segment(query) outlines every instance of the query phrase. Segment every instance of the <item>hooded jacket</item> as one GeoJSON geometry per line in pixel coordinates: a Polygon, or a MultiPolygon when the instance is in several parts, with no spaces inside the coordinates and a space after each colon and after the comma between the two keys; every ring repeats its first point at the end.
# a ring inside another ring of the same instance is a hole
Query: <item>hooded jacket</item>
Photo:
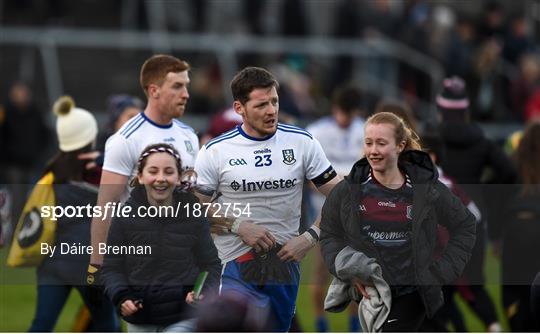
{"type": "MultiPolygon", "coordinates": [[[[485,137],[483,130],[476,124],[459,121],[445,121],[441,126],[441,132],[445,145],[445,157],[442,163],[443,170],[457,182],[478,206],[483,216],[489,223],[489,236],[496,239],[500,237],[502,225],[505,223],[500,220],[503,213],[499,210],[504,206],[500,204],[505,202],[504,193],[505,184],[515,183],[517,174],[513,163],[504,151],[493,141],[485,137]],[[487,166],[491,171],[491,178],[485,181],[490,185],[482,185],[482,178],[487,166]]],[[[482,280],[480,277],[473,280],[482,280]]]]}
{"type": "MultiPolygon", "coordinates": [[[[198,203],[198,199],[192,193],[176,191],[174,195],[173,206],[181,205],[182,209],[177,211],[180,216],[155,218],[141,217],[132,218],[120,217],[112,220],[112,224],[108,234],[107,246],[115,246],[130,245],[151,246],[151,254],[137,255],[123,255],[105,254],[102,277],[105,287],[105,291],[117,307],[127,299],[135,300],[142,299],[143,308],[132,315],[124,318],[128,323],[139,324],[168,325],[192,317],[192,308],[185,301],[187,293],[193,290],[193,286],[200,272],[205,271],[209,272],[202,294],[206,296],[217,291],[221,269],[221,263],[218,257],[216,248],[210,235],[209,224],[206,219],[193,217],[193,213],[185,210],[185,204],[191,209],[194,203],[198,203]]],[[[125,205],[132,207],[131,213],[137,213],[140,206],[150,207],[143,185],[134,189],[125,205]]]]}
{"type": "MultiPolygon", "coordinates": [[[[427,315],[431,317],[444,302],[440,286],[454,282],[461,274],[470,256],[475,240],[475,218],[438,178],[437,170],[427,153],[412,150],[401,153],[398,164],[400,168],[410,177],[413,187],[412,229],[411,234],[413,265],[414,274],[419,293],[425,306],[427,315]],[[436,246],[437,224],[445,226],[450,234],[450,240],[440,259],[433,261],[433,253],[436,246]]],[[[376,259],[380,258],[377,250],[370,240],[362,234],[362,214],[357,204],[364,195],[362,183],[368,178],[371,169],[368,160],[364,158],[355,163],[350,174],[337,184],[327,198],[322,210],[321,231],[321,249],[325,263],[331,273],[335,276],[335,259],[339,252],[347,246],[376,259]]],[[[390,275],[381,261],[383,277],[390,275]]]]}
{"type": "Polygon", "coordinates": [[[442,137],[445,143],[446,153],[442,166],[446,173],[456,179],[459,184],[479,184],[485,167],[492,166],[494,173],[494,182],[499,183],[511,183],[515,181],[515,171],[511,161],[501,148],[500,148],[493,142],[486,138],[481,128],[474,124],[448,121],[443,124],[441,128],[442,137]]]}

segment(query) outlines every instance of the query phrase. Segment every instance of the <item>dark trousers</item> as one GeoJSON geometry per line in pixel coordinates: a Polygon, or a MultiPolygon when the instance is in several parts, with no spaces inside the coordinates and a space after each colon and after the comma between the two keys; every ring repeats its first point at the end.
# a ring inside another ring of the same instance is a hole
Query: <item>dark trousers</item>
{"type": "Polygon", "coordinates": [[[119,327],[119,322],[115,313],[114,307],[110,301],[104,297],[101,305],[94,305],[88,301],[87,286],[53,285],[38,285],[36,311],[32,324],[28,332],[52,332],[59,316],[64,306],[72,288],[76,288],[79,292],[90,312],[92,317],[92,330],[99,332],[111,332],[118,331],[119,327]]]}
{"type": "Polygon", "coordinates": [[[426,312],[425,307],[419,294],[417,291],[391,299],[392,303],[391,310],[384,325],[382,327],[382,332],[418,332],[425,318],[426,312]]]}

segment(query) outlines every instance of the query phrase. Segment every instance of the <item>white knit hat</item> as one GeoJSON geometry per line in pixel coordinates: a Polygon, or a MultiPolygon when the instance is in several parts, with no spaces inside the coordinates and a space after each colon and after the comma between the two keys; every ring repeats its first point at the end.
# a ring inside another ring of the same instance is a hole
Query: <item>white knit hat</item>
{"type": "Polygon", "coordinates": [[[98,129],[97,122],[93,115],[88,111],[80,108],[76,108],[73,99],[68,96],[62,96],[54,103],[53,112],[58,116],[56,124],[56,128],[60,150],[66,152],[74,151],[82,148],[93,142],[97,138],[98,129]]]}

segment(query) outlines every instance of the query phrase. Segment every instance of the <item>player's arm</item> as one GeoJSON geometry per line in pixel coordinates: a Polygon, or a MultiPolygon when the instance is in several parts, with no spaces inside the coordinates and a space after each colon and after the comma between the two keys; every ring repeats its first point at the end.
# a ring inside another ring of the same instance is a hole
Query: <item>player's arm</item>
{"type": "MultiPolygon", "coordinates": [[[[211,233],[221,234],[230,233],[237,234],[242,240],[245,243],[259,252],[263,250],[267,251],[275,246],[276,242],[275,238],[267,229],[248,220],[242,220],[239,218],[225,217],[214,214],[218,209],[211,205],[208,209],[208,219],[211,225],[211,233]]],[[[215,195],[211,194],[213,192],[198,186],[197,187],[195,192],[201,203],[213,203],[215,195]]]]}
{"type": "MultiPolygon", "coordinates": [[[[337,175],[336,176],[326,183],[321,185],[318,187],[312,182],[318,191],[326,197],[327,197],[336,185],[342,180],[343,180],[343,176],[337,175]]],[[[316,220],[315,221],[312,226],[313,228],[313,226],[317,227],[318,231],[317,236],[320,236],[320,228],[321,214],[319,213],[316,220]]],[[[317,240],[318,242],[318,237],[317,240]]]]}
{"type": "MultiPolygon", "coordinates": [[[[302,234],[287,241],[278,254],[281,260],[286,261],[299,261],[303,259],[309,250],[315,246],[319,240],[320,234],[320,227],[321,215],[319,213],[314,223],[307,231],[302,234]]],[[[338,183],[342,180],[342,177],[337,175],[333,168],[331,167],[318,177],[312,180],[311,181],[320,193],[327,196],[335,186],[338,183]]]]}
{"type": "MultiPolygon", "coordinates": [[[[248,220],[244,220],[239,218],[225,217],[219,217],[219,214],[214,215],[216,208],[210,206],[208,214],[208,219],[211,225],[211,231],[221,233],[231,233],[236,234],[241,238],[243,242],[257,251],[268,250],[275,246],[276,242],[275,238],[267,229],[248,220]]],[[[217,186],[219,183],[219,172],[220,168],[218,151],[213,150],[209,151],[205,146],[199,152],[195,165],[195,170],[197,173],[197,185],[195,188],[195,192],[202,203],[211,203],[217,196],[217,186]]]]}

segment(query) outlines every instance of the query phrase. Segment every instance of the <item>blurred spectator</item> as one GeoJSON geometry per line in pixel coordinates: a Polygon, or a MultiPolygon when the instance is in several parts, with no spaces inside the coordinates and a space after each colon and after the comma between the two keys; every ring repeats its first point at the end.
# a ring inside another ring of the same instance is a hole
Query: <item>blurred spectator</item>
{"type": "Polygon", "coordinates": [[[527,101],[525,108],[524,117],[525,121],[530,121],[538,119],[540,119],[540,89],[537,87],[533,94],[527,101]]]}
{"type": "Polygon", "coordinates": [[[476,45],[476,30],[472,20],[466,17],[459,18],[456,26],[450,38],[447,50],[447,54],[445,62],[448,74],[467,78],[471,76],[472,72],[472,63],[476,45]]]}
{"type": "Polygon", "coordinates": [[[200,143],[201,147],[207,143],[210,140],[232,129],[238,125],[242,124],[242,117],[234,111],[235,110],[231,107],[225,110],[220,112],[212,117],[209,122],[209,126],[206,132],[201,139],[200,143]]]}
{"type": "Polygon", "coordinates": [[[2,171],[0,176],[1,182],[9,184],[12,198],[12,217],[18,217],[24,203],[27,191],[37,175],[37,170],[45,160],[43,154],[48,146],[50,135],[41,111],[34,103],[30,87],[24,82],[15,82],[10,88],[8,98],[5,102],[3,115],[0,119],[0,164],[2,171]]]}
{"type": "MultiPolygon", "coordinates": [[[[373,48],[374,56],[362,58],[362,67],[353,70],[357,73],[354,78],[364,82],[370,87],[383,91],[385,96],[394,97],[398,97],[398,72],[399,68],[395,58],[382,53],[377,52],[377,48],[373,48]]],[[[365,25],[361,35],[367,42],[374,41],[381,39],[391,39],[396,35],[399,24],[399,17],[396,12],[396,1],[384,0],[376,0],[366,2],[362,12],[364,16],[363,20],[365,25]]]]}
{"type": "Polygon", "coordinates": [[[429,54],[436,59],[442,61],[446,58],[446,49],[452,35],[453,30],[456,23],[456,14],[449,6],[440,4],[433,7],[430,24],[429,54]]]}
{"type": "Polygon", "coordinates": [[[484,287],[485,278],[483,273],[485,253],[487,241],[486,227],[486,217],[494,212],[488,212],[489,207],[484,199],[484,188],[480,185],[485,168],[491,168],[493,172],[493,182],[502,184],[514,182],[515,173],[512,163],[503,151],[496,144],[485,137],[481,129],[475,124],[468,122],[469,104],[465,82],[460,77],[452,77],[444,80],[442,92],[437,96],[436,102],[443,119],[440,129],[446,149],[446,158],[442,163],[442,167],[448,175],[454,178],[457,182],[479,207],[483,218],[476,228],[476,241],[472,256],[464,271],[463,278],[468,289],[466,301],[478,315],[484,323],[489,331],[500,329],[494,306],[484,287]]]}
{"type": "MultiPolygon", "coordinates": [[[[399,30],[399,39],[409,46],[417,50],[422,53],[429,55],[430,51],[430,33],[431,29],[430,22],[430,18],[431,6],[426,0],[410,0],[405,3],[404,21],[399,30]]],[[[431,78],[421,69],[409,65],[405,63],[400,63],[400,83],[409,96],[413,96],[425,100],[430,100],[432,95],[431,78]]],[[[414,105],[413,99],[408,99],[409,104],[414,105]]]]}
{"type": "MultiPolygon", "coordinates": [[[[91,206],[97,201],[97,191],[88,180],[95,179],[93,174],[99,171],[85,169],[85,163],[78,158],[79,154],[91,151],[97,137],[98,131],[97,121],[91,113],[81,108],[76,108],[73,100],[69,97],[64,96],[56,101],[53,108],[54,112],[57,116],[56,129],[59,144],[58,151],[48,164],[43,174],[54,173],[54,186],[55,205],[65,208],[71,206],[91,206]]],[[[29,332],[48,332],[52,331],[72,289],[77,289],[93,318],[93,329],[100,332],[110,332],[118,330],[119,324],[114,312],[114,307],[109,300],[103,299],[98,302],[90,299],[90,289],[85,282],[85,270],[89,260],[89,252],[58,252],[45,257],[37,269],[37,298],[35,314],[29,332]]],[[[84,215],[72,216],[59,216],[55,233],[55,242],[52,246],[59,251],[62,244],[75,245],[82,247],[90,246],[90,216],[84,215]]]]}
{"type": "Polygon", "coordinates": [[[493,38],[501,42],[504,38],[505,32],[505,18],[504,9],[500,3],[495,0],[493,0],[485,3],[484,10],[482,10],[483,16],[480,20],[478,27],[479,36],[481,42],[493,38]]]}
{"type": "Polygon", "coordinates": [[[117,95],[113,95],[108,98],[107,105],[107,111],[108,117],[105,130],[98,140],[98,147],[103,153],[106,140],[113,134],[126,122],[130,119],[143,111],[144,105],[142,101],[138,97],[122,94],[117,95]]]}
{"type": "MultiPolygon", "coordinates": [[[[422,330],[424,332],[446,332],[448,324],[452,324],[456,332],[466,332],[463,316],[455,302],[454,295],[455,292],[463,293],[467,292],[470,288],[469,286],[464,286],[464,281],[459,277],[455,283],[451,285],[446,285],[442,287],[445,303],[436,313],[432,319],[425,319],[422,330]]],[[[427,133],[422,136],[422,146],[423,150],[429,153],[431,159],[438,169],[439,181],[446,185],[452,192],[475,217],[476,223],[481,222],[481,213],[476,205],[454,180],[446,175],[441,167],[441,165],[445,158],[445,146],[441,137],[433,133],[427,133]]],[[[450,235],[448,230],[441,225],[437,225],[437,247],[434,254],[434,259],[440,259],[445,248],[447,247],[450,235]]],[[[461,295],[466,301],[467,295],[461,295]]]]}
{"type": "Polygon", "coordinates": [[[506,113],[504,87],[505,87],[498,69],[500,65],[501,46],[497,40],[493,39],[487,40],[478,48],[473,61],[473,76],[470,81],[471,101],[471,115],[474,120],[490,121],[497,120],[502,120],[510,116],[506,113]]]}
{"type": "Polygon", "coordinates": [[[530,98],[540,86],[540,60],[537,54],[529,53],[521,57],[519,66],[520,70],[519,77],[514,80],[511,84],[509,93],[511,102],[513,118],[518,121],[523,122],[526,118],[526,111],[525,107],[530,98]]]}
{"type": "MultiPolygon", "coordinates": [[[[354,0],[345,0],[338,3],[335,16],[333,20],[336,23],[332,33],[333,37],[340,38],[348,38],[352,39],[361,37],[361,33],[365,24],[364,19],[361,14],[361,7],[358,1],[354,0]]],[[[323,84],[325,89],[329,90],[333,87],[339,86],[351,80],[353,71],[354,61],[354,57],[343,55],[334,58],[329,81],[326,86],[323,84]]]]}
{"type": "Polygon", "coordinates": [[[364,18],[364,23],[363,36],[367,38],[384,37],[388,37],[395,36],[399,28],[398,21],[398,17],[395,6],[397,2],[389,0],[373,0],[364,4],[362,11],[364,18]]]}
{"type": "Polygon", "coordinates": [[[529,299],[531,292],[531,284],[536,274],[540,269],[540,258],[531,254],[540,254],[540,245],[537,240],[540,233],[540,175],[540,122],[533,122],[528,125],[515,153],[515,160],[519,171],[520,185],[506,191],[506,210],[504,218],[503,248],[502,259],[503,297],[503,305],[508,316],[511,331],[524,332],[537,330],[534,318],[530,308],[529,299]]]}
{"type": "MultiPolygon", "coordinates": [[[[331,111],[331,116],[325,117],[307,126],[307,130],[319,141],[328,159],[338,174],[342,176],[348,175],[354,163],[363,156],[365,112],[362,108],[363,95],[357,88],[350,86],[341,86],[333,92],[331,111]]],[[[316,331],[321,332],[327,332],[330,328],[324,312],[324,303],[328,282],[330,277],[319,251],[317,251],[315,272],[313,276],[312,298],[316,319],[316,331]]],[[[326,197],[311,189],[306,200],[310,201],[311,218],[306,221],[313,222],[320,213],[326,197]]],[[[349,309],[349,331],[356,332],[360,329],[357,311],[352,305],[349,309]]]]}
{"type": "Polygon", "coordinates": [[[314,114],[316,108],[314,100],[310,93],[310,89],[312,84],[310,77],[302,72],[302,68],[296,68],[294,61],[294,57],[289,57],[285,64],[275,64],[271,66],[271,70],[276,76],[280,83],[279,92],[280,102],[279,100],[280,114],[282,113],[295,118],[300,118],[314,114]]]}
{"type": "Polygon", "coordinates": [[[210,115],[213,111],[221,109],[225,102],[223,95],[221,74],[220,69],[214,59],[208,59],[205,66],[197,67],[197,70],[190,72],[191,81],[189,95],[190,93],[189,103],[187,106],[187,112],[193,115],[210,115]]]}
{"type": "Polygon", "coordinates": [[[524,14],[520,14],[513,17],[510,24],[509,30],[504,40],[503,57],[505,60],[513,64],[517,64],[523,54],[534,50],[534,42],[530,35],[529,27],[524,14]]]}

